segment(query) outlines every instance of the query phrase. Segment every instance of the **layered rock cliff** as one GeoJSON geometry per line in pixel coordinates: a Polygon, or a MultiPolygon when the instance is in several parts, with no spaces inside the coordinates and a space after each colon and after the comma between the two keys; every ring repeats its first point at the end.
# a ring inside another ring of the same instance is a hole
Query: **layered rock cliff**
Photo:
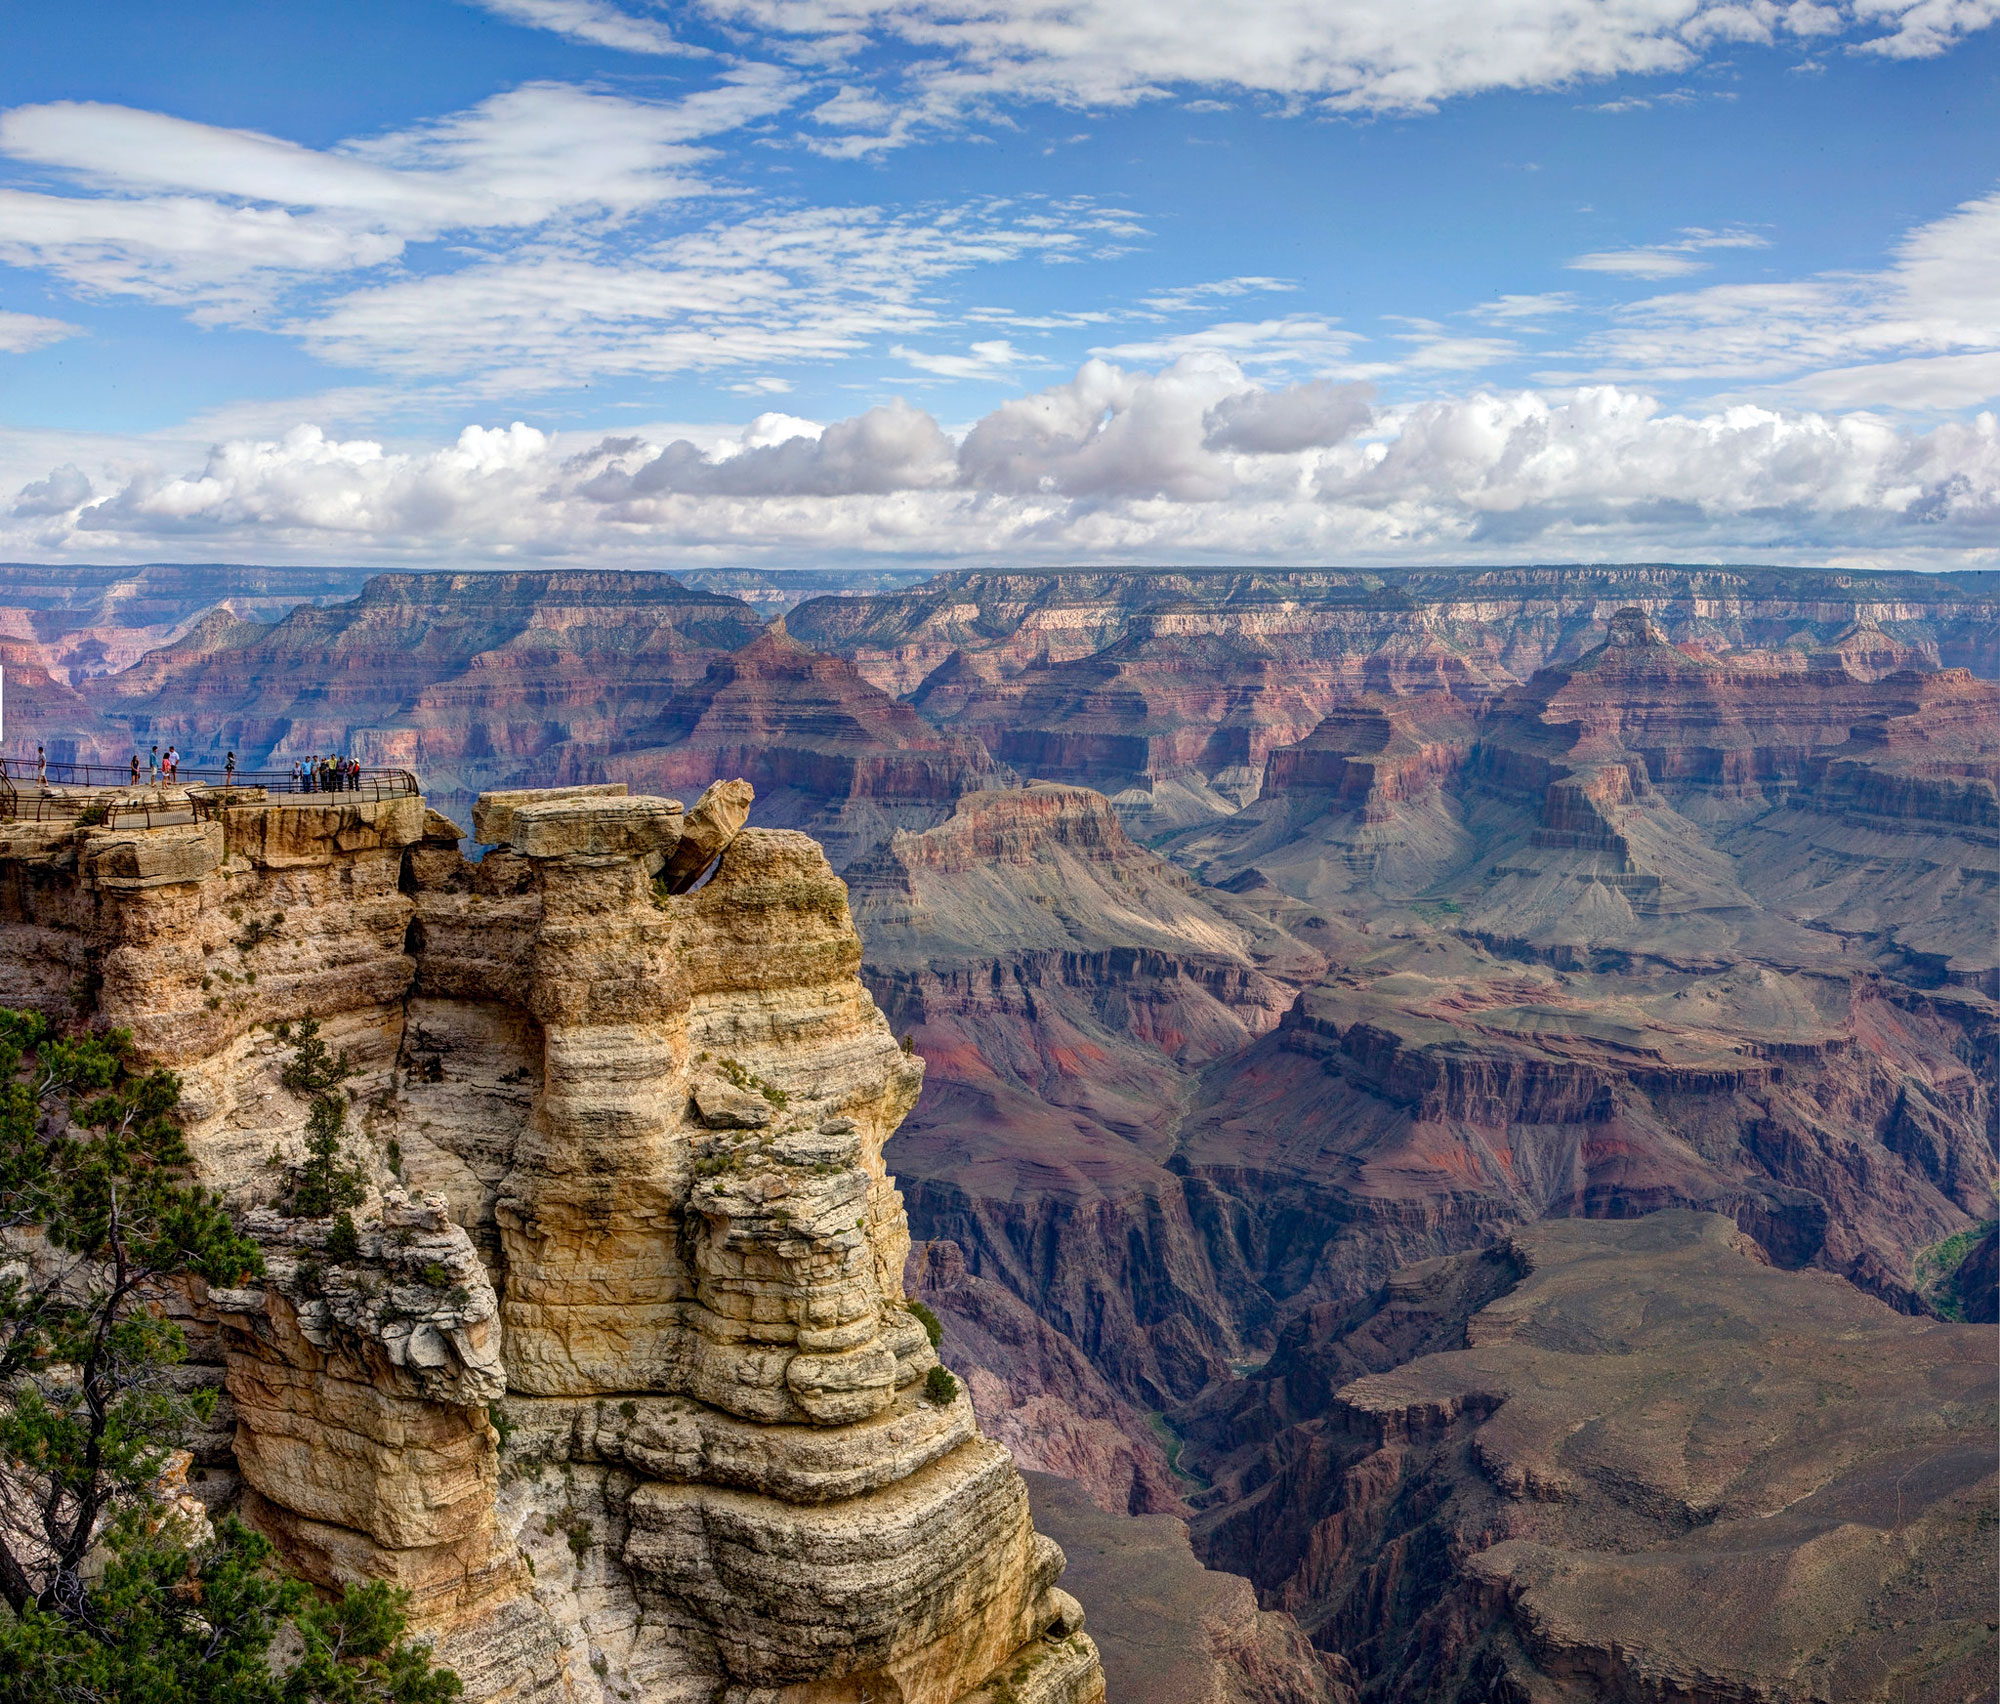
{"type": "Polygon", "coordinates": [[[880,1152],[922,1082],[856,976],[861,952],[841,882],[803,834],[742,827],[749,789],[716,788],[693,809],[612,786],[483,797],[473,832],[495,849],[477,866],[459,856],[459,830],[415,798],[209,801],[180,826],[9,824],[0,838],[0,999],[129,1027],[144,1057],[181,1073],[192,1151],[268,1250],[260,1287],[195,1296],[199,1376],[228,1394],[201,1455],[202,1495],[239,1504],[306,1578],[394,1580],[475,1699],[930,1701],[997,1698],[1092,1704],[1103,1692],[1096,1656],[1006,1450],[979,1434],[966,1393],[943,1382],[924,1325],[903,1306],[904,1216],[880,1152]],[[307,1111],[281,1078],[307,1017],[346,1059],[347,1150],[366,1178],[353,1236],[278,1210],[307,1111]]]}
{"type": "Polygon", "coordinates": [[[1849,575],[1804,571],[1650,567],[1462,570],[1164,570],[1155,572],[953,573],[905,591],[812,600],[787,617],[791,632],[808,644],[849,657],[868,680],[909,699],[943,726],[975,734],[1025,775],[1100,788],[1150,834],[1225,817],[1256,797],[1269,753],[1303,738],[1338,703],[1364,693],[1482,701],[1530,679],[1541,668],[1572,663],[1601,640],[1604,620],[1621,606],[1642,609],[1671,639],[1730,654],[1751,648],[1802,671],[1817,658],[1869,678],[1902,666],[1967,667],[1989,678],[2000,671],[1993,589],[1981,576],[1849,575]]]}
{"type": "MultiPolygon", "coordinates": [[[[876,1000],[932,1064],[923,1098],[898,1138],[897,1163],[925,1235],[959,1242],[975,1276],[1004,1283],[1084,1352],[1130,1404],[1157,1410],[1221,1373],[1237,1339],[1182,1178],[1166,1167],[1181,1114],[1202,1069],[1235,1054],[1277,1025],[1301,981],[1324,970],[1321,956],[1133,842],[1104,796],[1081,788],[1043,785],[966,795],[950,820],[922,834],[900,834],[850,872],[876,1000]]],[[[1126,1478],[1134,1510],[1164,1509],[1157,1475],[1126,1478]]],[[[1150,1429],[1121,1421],[1141,1460],[1158,1452],[1150,1429]]],[[[1026,1369],[1018,1361],[1006,1376],[1017,1402],[1027,1399],[1026,1369]]],[[[1089,1475],[1102,1498],[1113,1502],[1113,1478],[1089,1475]]],[[[1076,1411],[1062,1388],[1049,1389],[1049,1403],[1076,1411]]],[[[1094,1424],[1114,1417],[1101,1410],[1077,1416],[1094,1424]]]]}

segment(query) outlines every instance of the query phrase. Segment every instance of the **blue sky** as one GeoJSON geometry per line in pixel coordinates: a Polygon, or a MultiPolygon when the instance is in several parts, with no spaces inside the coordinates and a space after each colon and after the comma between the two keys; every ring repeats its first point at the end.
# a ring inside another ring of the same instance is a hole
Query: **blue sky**
{"type": "Polygon", "coordinates": [[[350,0],[338,7],[101,5],[13,17],[0,83],[0,554],[32,558],[707,563],[1714,559],[1988,566],[2000,531],[2000,0],[1366,0],[1249,6],[1022,0],[723,0],[653,8],[632,0],[350,0]]]}

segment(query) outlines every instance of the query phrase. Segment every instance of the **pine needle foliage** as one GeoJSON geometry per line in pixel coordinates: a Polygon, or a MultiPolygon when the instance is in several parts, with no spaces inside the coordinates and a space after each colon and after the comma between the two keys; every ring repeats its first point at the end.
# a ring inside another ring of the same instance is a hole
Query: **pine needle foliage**
{"type": "Polygon", "coordinates": [[[186,1358],[186,1341],[169,1312],[192,1278],[233,1286],[262,1272],[259,1248],[233,1226],[219,1199],[194,1182],[176,1113],[180,1084],[170,1072],[138,1069],[126,1032],[60,1035],[41,1016],[0,1009],[0,1704],[440,1704],[459,1695],[458,1679],[402,1640],[406,1601],[380,1582],[322,1603],[300,1582],[276,1576],[268,1543],[231,1518],[212,1529],[178,1510],[163,1486],[173,1452],[213,1413],[214,1390],[184,1390],[172,1370],[186,1358]]]}
{"type": "Polygon", "coordinates": [[[281,1083],[294,1094],[309,1100],[305,1162],[294,1170],[280,1205],[293,1217],[320,1219],[344,1213],[365,1199],[362,1169],[342,1157],[348,1103],[340,1086],[355,1073],[345,1049],[335,1056],[321,1038],[319,1020],[309,1017],[296,1024],[277,1024],[276,1035],[293,1046],[293,1057],[281,1070],[281,1083]]]}

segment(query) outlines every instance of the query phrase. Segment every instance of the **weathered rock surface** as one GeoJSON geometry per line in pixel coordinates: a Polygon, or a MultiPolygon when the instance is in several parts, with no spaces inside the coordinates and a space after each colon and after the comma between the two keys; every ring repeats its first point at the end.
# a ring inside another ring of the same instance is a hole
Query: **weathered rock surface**
{"type": "Polygon", "coordinates": [[[1289,1342],[1249,1383],[1307,1388],[1269,1403],[1272,1412],[1303,1399],[1314,1417],[1248,1437],[1238,1412],[1185,1413],[1190,1460],[1216,1477],[1197,1541],[1211,1563],[1242,1569],[1358,1673],[1363,1697],[1447,1700],[1473,1695],[1561,1700],[1970,1700],[1990,1695],[1996,1651],[1990,1571],[1995,1466],[1995,1349],[1991,1329],[1907,1318],[1827,1274],[1780,1272],[1722,1218],[1669,1211],[1630,1222],[1552,1221],[1515,1232],[1499,1249],[1411,1268],[1363,1308],[1289,1342]],[[1316,1390],[1334,1366],[1361,1372],[1324,1402],[1316,1390]]]}
{"type": "Polygon", "coordinates": [[[1247,1579],[1203,1568],[1190,1548],[1186,1523],[1169,1514],[1132,1519],[1106,1515],[1069,1479],[1029,1471],[1025,1476],[1038,1528],[1058,1539],[1070,1564],[1065,1579],[1089,1604],[1094,1639],[1101,1650],[1109,1697],[1142,1700],[1147,1704],[1353,1704],[1352,1673],[1344,1658],[1315,1650],[1286,1612],[1260,1609],[1247,1579]]]}
{"type": "Polygon", "coordinates": [[[913,1298],[932,1308],[944,1332],[942,1350],[967,1388],[982,1431],[1006,1445],[1022,1470],[1060,1476],[1100,1509],[1113,1513],[1185,1512],[1162,1444],[1145,1415],[1118,1394],[1070,1339],[1034,1314],[1005,1285],[970,1274],[958,1245],[942,1241],[914,1244],[906,1270],[906,1287],[913,1298]]]}
{"type": "Polygon", "coordinates": [[[600,772],[628,777],[635,785],[672,789],[700,787],[712,777],[741,775],[758,791],[760,821],[810,831],[839,867],[898,830],[928,828],[947,815],[958,796],[1007,778],[982,744],[963,735],[946,734],[866,680],[845,659],[815,652],[795,642],[778,622],[732,654],[715,660],[701,681],[691,684],[653,739],[632,738],[612,761],[578,749],[570,766],[579,780],[600,772]]]}
{"type": "Polygon", "coordinates": [[[203,1448],[240,1475],[242,1507],[309,1579],[392,1579],[476,1699],[950,1700],[995,1697],[1092,1704],[1103,1694],[1097,1658],[1007,1453],[978,1432],[969,1400],[926,1396],[936,1357],[901,1288],[908,1232],[881,1145],[918,1096],[922,1065],[899,1047],[856,974],[861,952],[841,882],[805,835],[744,826],[749,789],[736,782],[683,807],[610,785],[485,797],[474,808],[477,865],[422,799],[233,802],[192,827],[73,829],[7,838],[0,916],[4,998],[56,1011],[82,1000],[183,1076],[191,1149],[269,1252],[269,1277],[255,1290],[214,1292],[196,1317],[197,1376],[224,1381],[233,1433],[203,1448]],[[272,1209],[300,1152],[307,1106],[278,1080],[291,1046],[269,1026],[311,1015],[348,1062],[348,1152],[367,1180],[352,1239],[272,1209]],[[688,820],[696,843],[682,873],[713,873],[691,894],[668,891],[688,820]]]}

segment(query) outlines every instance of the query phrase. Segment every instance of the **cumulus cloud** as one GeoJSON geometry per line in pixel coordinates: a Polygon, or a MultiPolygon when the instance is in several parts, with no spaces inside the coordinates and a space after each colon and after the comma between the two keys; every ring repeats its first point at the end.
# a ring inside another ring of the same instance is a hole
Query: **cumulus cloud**
{"type": "Polygon", "coordinates": [[[589,474],[575,488],[588,500],[630,506],[645,499],[669,495],[742,497],[875,495],[947,485],[955,477],[953,446],[932,417],[899,401],[817,432],[798,433],[718,458],[682,438],[630,466],[640,445],[631,440],[606,440],[572,464],[572,471],[589,474]]]}
{"type": "Polygon", "coordinates": [[[1253,388],[1227,397],[1207,410],[1203,417],[1203,444],[1211,449],[1262,455],[1294,453],[1311,448],[1329,446],[1372,423],[1372,387],[1362,383],[1336,384],[1327,380],[1315,380],[1273,392],[1253,388]]]}
{"type": "Polygon", "coordinates": [[[115,549],[138,553],[196,535],[217,558],[397,561],[641,561],[813,563],[884,553],[926,561],[1483,560],[1575,554],[1770,558],[1989,563],[2000,557],[2000,418],[1991,412],[1918,431],[1875,416],[1753,405],[1678,411],[1630,387],[1486,391],[1373,410],[1348,386],[1259,387],[1225,357],[1203,353],[1153,372],[1088,361],[1071,380],[1001,404],[954,442],[927,413],[898,402],[828,426],[767,414],[730,433],[610,436],[575,449],[530,426],[472,427],[433,449],[401,449],[311,429],[220,443],[191,471],[109,466],[109,492],[95,498],[80,466],[65,466],[23,490],[0,544],[18,550],[115,549]]]}
{"type": "Polygon", "coordinates": [[[73,464],[64,464],[54,469],[45,479],[23,485],[10,512],[16,517],[31,518],[48,517],[65,514],[80,507],[93,496],[93,487],[87,476],[73,464]]]}
{"type": "Polygon", "coordinates": [[[331,440],[316,426],[302,425],[276,440],[235,440],[214,447],[200,471],[176,476],[150,467],[131,475],[112,495],[81,510],[74,523],[79,532],[136,537],[239,533],[277,538],[368,539],[421,536],[435,542],[476,531],[490,549],[538,537],[542,512],[538,483],[549,462],[550,438],[518,422],[502,430],[468,426],[450,446],[419,454],[391,452],[373,440],[331,440]]]}
{"type": "Polygon", "coordinates": [[[1968,530],[2000,512],[2000,432],[1992,415],[1925,434],[1905,433],[1867,416],[1840,417],[1745,406],[1694,416],[1665,412],[1653,398],[1611,387],[1589,387],[1563,397],[1529,392],[1473,397],[1420,405],[1401,416],[1392,436],[1362,455],[1323,467],[1317,489],[1331,501],[1397,508],[1447,492],[1470,522],[1470,536],[1525,540],[1562,527],[1651,526],[1678,516],[1684,527],[1782,517],[1801,528],[1815,520],[1869,530],[1884,523],[1925,524],[1949,520],[1968,530]]]}
{"type": "Polygon", "coordinates": [[[1087,362],[1072,381],[1003,403],[971,428],[959,452],[962,477],[971,486],[998,492],[1055,494],[1067,497],[1162,496],[1186,501],[1220,499],[1229,489],[1228,469],[1206,444],[1203,417],[1220,401],[1244,388],[1240,367],[1213,352],[1185,356],[1159,374],[1131,373],[1100,359],[1087,362]]]}
{"type": "Polygon", "coordinates": [[[0,310],[0,353],[25,353],[82,334],[82,328],[54,318],[0,310]]]}

